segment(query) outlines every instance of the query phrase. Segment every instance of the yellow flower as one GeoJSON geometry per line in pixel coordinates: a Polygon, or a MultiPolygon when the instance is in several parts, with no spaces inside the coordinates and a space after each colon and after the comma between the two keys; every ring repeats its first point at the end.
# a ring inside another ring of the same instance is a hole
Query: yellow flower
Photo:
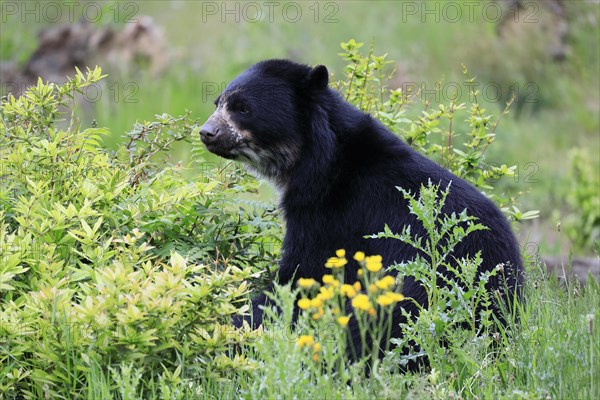
{"type": "Polygon", "coordinates": [[[298,307],[303,310],[310,308],[311,304],[311,300],[307,298],[300,298],[302,299],[298,300],[298,307]]]}
{"type": "Polygon", "coordinates": [[[405,299],[405,296],[400,293],[390,292],[386,292],[385,294],[392,299],[393,299],[394,302],[399,302],[405,299]]]}
{"type": "Polygon", "coordinates": [[[330,268],[341,268],[345,265],[347,264],[347,260],[345,258],[341,257],[330,257],[325,264],[325,267],[330,268]]]}
{"type": "Polygon", "coordinates": [[[350,318],[349,316],[341,316],[337,318],[337,321],[340,326],[344,328],[345,327],[347,326],[350,318]]]}
{"type": "Polygon", "coordinates": [[[364,261],[365,257],[365,253],[361,251],[357,251],[354,256],[353,258],[357,261],[360,262],[364,261]]]}
{"type": "Polygon", "coordinates": [[[317,320],[321,318],[324,314],[324,309],[321,307],[319,307],[316,313],[312,315],[312,319],[315,320],[317,320]]]}
{"type": "Polygon", "coordinates": [[[319,354],[318,354],[321,348],[320,344],[319,343],[315,343],[313,346],[313,353],[311,358],[314,362],[318,362],[319,360],[319,354]]]}
{"type": "Polygon", "coordinates": [[[343,284],[340,290],[340,292],[341,294],[346,296],[350,298],[354,297],[357,294],[355,289],[354,286],[347,284],[343,284]]]}
{"type": "Polygon", "coordinates": [[[360,310],[366,311],[372,308],[371,302],[369,300],[368,296],[364,294],[360,294],[358,295],[352,299],[352,306],[360,310]]]}
{"type": "Polygon", "coordinates": [[[310,278],[301,278],[297,280],[297,285],[303,288],[307,289],[311,287],[317,283],[314,279],[310,278]]]}
{"type": "Polygon", "coordinates": [[[381,294],[383,295],[378,296],[377,301],[378,304],[385,307],[386,306],[388,306],[394,303],[394,299],[386,294],[381,294]]]}
{"type": "Polygon", "coordinates": [[[320,289],[320,293],[317,296],[317,298],[319,298],[322,300],[327,300],[333,298],[334,294],[334,288],[335,287],[331,286],[326,288],[325,287],[321,287],[320,289]]]}
{"type": "Polygon", "coordinates": [[[397,302],[401,301],[405,298],[402,294],[389,291],[377,297],[377,303],[382,306],[388,306],[397,302]]]}
{"type": "Polygon", "coordinates": [[[340,249],[336,250],[336,256],[341,258],[345,257],[346,252],[345,251],[344,249],[340,249]]]}
{"type": "Polygon", "coordinates": [[[296,344],[301,348],[311,346],[314,344],[314,337],[311,335],[301,335],[297,341],[296,344]]]}
{"type": "Polygon", "coordinates": [[[382,267],[382,256],[378,255],[373,255],[375,256],[369,256],[365,258],[366,262],[366,267],[369,271],[374,272],[378,272],[382,267]]]}
{"type": "Polygon", "coordinates": [[[333,275],[324,275],[322,279],[323,283],[335,287],[339,286],[339,280],[338,280],[333,277],[333,275]]]}
{"type": "Polygon", "coordinates": [[[369,287],[369,291],[370,293],[374,293],[377,292],[377,286],[373,284],[370,284],[369,287]]]}
{"type": "Polygon", "coordinates": [[[394,285],[395,283],[395,278],[389,275],[386,275],[375,283],[376,286],[381,289],[384,290],[388,289],[389,287],[394,285]]]}
{"type": "Polygon", "coordinates": [[[322,300],[318,295],[316,298],[312,299],[310,304],[312,308],[313,307],[318,308],[322,306],[322,300]]]}
{"type": "Polygon", "coordinates": [[[370,316],[374,316],[376,315],[376,311],[372,306],[371,308],[369,308],[368,313],[370,316]]]}
{"type": "Polygon", "coordinates": [[[353,285],[353,286],[356,291],[360,291],[362,288],[361,283],[358,281],[356,281],[353,285]]]}
{"type": "Polygon", "coordinates": [[[357,272],[357,273],[359,277],[363,276],[363,270],[361,269],[360,268],[357,272]]]}

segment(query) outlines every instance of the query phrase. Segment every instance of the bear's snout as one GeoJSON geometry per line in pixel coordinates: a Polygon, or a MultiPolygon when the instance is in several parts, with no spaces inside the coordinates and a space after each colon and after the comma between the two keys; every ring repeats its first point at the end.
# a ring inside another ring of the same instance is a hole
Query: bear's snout
{"type": "Polygon", "coordinates": [[[200,134],[201,136],[202,141],[205,142],[206,140],[210,140],[216,137],[220,134],[221,130],[221,129],[210,121],[207,121],[201,128],[200,134]]]}

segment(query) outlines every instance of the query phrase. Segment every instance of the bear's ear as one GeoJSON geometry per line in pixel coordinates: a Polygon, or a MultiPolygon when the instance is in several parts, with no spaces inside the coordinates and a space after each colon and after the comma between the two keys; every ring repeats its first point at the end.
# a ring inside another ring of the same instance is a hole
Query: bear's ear
{"type": "Polygon", "coordinates": [[[329,78],[329,73],[327,69],[324,65],[318,65],[311,70],[308,77],[308,84],[311,89],[321,90],[326,88],[328,84],[329,78]]]}

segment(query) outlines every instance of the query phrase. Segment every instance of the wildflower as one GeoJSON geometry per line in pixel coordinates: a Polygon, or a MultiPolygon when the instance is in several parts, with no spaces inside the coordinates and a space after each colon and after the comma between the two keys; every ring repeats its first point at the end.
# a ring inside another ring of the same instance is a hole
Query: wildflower
{"type": "Polygon", "coordinates": [[[389,291],[382,294],[377,298],[377,303],[382,306],[388,306],[397,302],[401,301],[405,298],[402,294],[389,291]]]}
{"type": "Polygon", "coordinates": [[[357,294],[355,289],[354,286],[348,284],[344,284],[340,289],[340,293],[350,298],[354,297],[357,294]]]}
{"type": "Polygon", "coordinates": [[[334,294],[334,288],[335,287],[331,286],[326,288],[325,287],[321,287],[320,289],[320,293],[317,296],[317,298],[319,298],[322,300],[327,300],[333,298],[334,294]]]}
{"type": "Polygon", "coordinates": [[[346,253],[344,249],[339,249],[337,250],[336,251],[336,256],[342,258],[344,258],[346,253]]]}
{"type": "Polygon", "coordinates": [[[349,316],[341,316],[337,318],[337,320],[338,324],[343,328],[347,326],[350,318],[349,316]]]}
{"type": "Polygon", "coordinates": [[[318,354],[321,350],[321,344],[317,342],[318,343],[314,343],[312,347],[313,352],[312,359],[315,363],[316,362],[319,360],[319,354],[318,354]]]}
{"type": "Polygon", "coordinates": [[[333,275],[324,275],[322,279],[323,283],[335,287],[339,286],[339,280],[338,280],[333,277],[333,275]]]}
{"type": "Polygon", "coordinates": [[[362,288],[361,283],[358,281],[356,281],[353,285],[353,286],[356,291],[360,291],[362,288]]]}
{"type": "Polygon", "coordinates": [[[383,295],[379,295],[377,299],[377,303],[383,307],[388,306],[394,303],[394,301],[392,297],[385,295],[387,294],[381,294],[383,295]]]}
{"type": "Polygon", "coordinates": [[[395,283],[395,278],[389,275],[387,275],[375,282],[375,285],[380,289],[385,290],[394,285],[395,283]]]}
{"type": "Polygon", "coordinates": [[[372,293],[376,293],[377,291],[378,290],[376,285],[372,284],[370,284],[369,287],[369,292],[372,293]]]}
{"type": "Polygon", "coordinates": [[[316,321],[317,320],[321,318],[324,314],[324,309],[321,307],[319,307],[316,313],[312,315],[312,319],[316,321]]]}
{"type": "Polygon", "coordinates": [[[361,295],[358,295],[352,299],[352,306],[357,309],[366,311],[372,308],[371,302],[369,300],[368,296],[364,294],[359,294],[361,295]]]}
{"type": "Polygon", "coordinates": [[[384,294],[389,297],[395,302],[399,302],[405,299],[405,296],[400,293],[397,293],[388,291],[384,294]]]}
{"type": "Polygon", "coordinates": [[[314,344],[314,337],[311,335],[301,335],[297,341],[296,344],[301,348],[311,346],[314,344]]]}
{"type": "Polygon", "coordinates": [[[357,261],[360,262],[364,261],[365,257],[365,253],[361,251],[357,251],[354,256],[353,258],[357,261]]]}
{"type": "Polygon", "coordinates": [[[371,316],[375,316],[376,314],[376,310],[372,307],[368,309],[368,314],[371,316]]]}
{"type": "Polygon", "coordinates": [[[341,257],[330,257],[325,264],[326,269],[327,268],[341,268],[345,265],[347,264],[347,260],[345,258],[341,257]]]}
{"type": "Polygon", "coordinates": [[[317,283],[314,279],[310,278],[299,278],[296,284],[302,288],[307,289],[313,286],[317,283]]]}
{"type": "Polygon", "coordinates": [[[318,296],[311,300],[310,299],[311,303],[311,307],[313,307],[317,308],[321,307],[323,303],[321,298],[318,296]]]}
{"type": "Polygon", "coordinates": [[[358,276],[361,277],[363,276],[363,269],[359,269],[357,272],[358,276]]]}
{"type": "Polygon", "coordinates": [[[369,271],[374,272],[378,272],[382,267],[382,256],[378,255],[373,255],[375,256],[370,256],[365,258],[366,262],[366,267],[369,271]]]}
{"type": "Polygon", "coordinates": [[[307,298],[301,298],[297,303],[299,308],[303,310],[310,308],[311,304],[311,300],[307,298]]]}

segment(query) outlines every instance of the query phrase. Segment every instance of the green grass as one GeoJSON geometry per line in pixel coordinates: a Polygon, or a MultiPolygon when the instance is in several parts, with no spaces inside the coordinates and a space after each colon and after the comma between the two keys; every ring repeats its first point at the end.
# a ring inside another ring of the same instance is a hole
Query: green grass
{"type": "MultiPolygon", "coordinates": [[[[500,338],[497,344],[491,347],[475,340],[460,349],[465,364],[474,366],[476,373],[471,376],[461,378],[462,386],[456,387],[456,381],[461,373],[453,364],[442,365],[442,370],[456,371],[452,374],[433,371],[402,375],[382,367],[375,371],[370,378],[365,378],[360,367],[350,366],[343,374],[350,379],[340,379],[340,373],[318,373],[309,357],[297,349],[295,343],[298,334],[279,326],[267,325],[263,337],[244,355],[255,358],[255,368],[227,379],[193,375],[193,362],[183,362],[184,373],[170,383],[154,382],[155,391],[151,398],[227,399],[240,398],[333,398],[356,399],[432,398],[541,399],[549,398],[596,399],[600,394],[600,329],[599,322],[600,284],[592,278],[583,286],[575,282],[564,283],[546,275],[540,266],[533,265],[529,267],[525,294],[526,302],[519,321],[509,323],[511,335],[500,338]],[[170,390],[173,397],[165,397],[165,390],[170,390]]],[[[108,372],[100,365],[92,366],[81,364],[81,357],[73,357],[73,363],[64,363],[64,375],[78,378],[84,387],[79,398],[94,399],[107,397],[109,393],[130,393],[125,398],[135,398],[134,394],[139,389],[136,385],[136,370],[125,365],[108,372]]],[[[40,382],[34,390],[35,398],[43,398],[44,383],[40,382]]],[[[65,353],[69,354],[68,341],[65,345],[65,353]]]]}

